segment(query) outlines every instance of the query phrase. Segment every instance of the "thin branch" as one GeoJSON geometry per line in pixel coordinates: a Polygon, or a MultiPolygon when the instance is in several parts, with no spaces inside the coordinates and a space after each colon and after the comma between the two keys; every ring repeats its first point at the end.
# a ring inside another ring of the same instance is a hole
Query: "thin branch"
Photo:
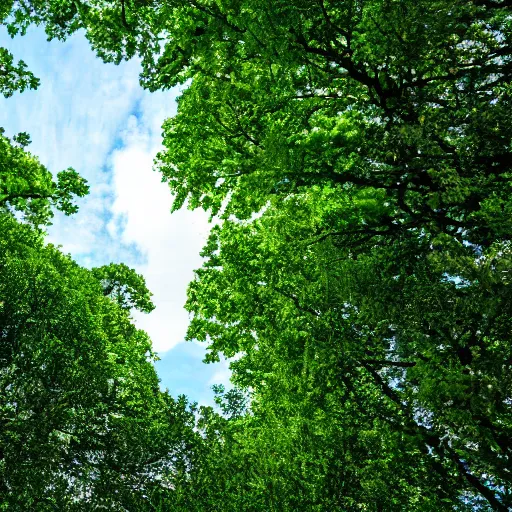
{"type": "Polygon", "coordinates": [[[310,314],[316,317],[320,317],[320,313],[306,306],[302,306],[299,301],[299,300],[295,295],[287,293],[280,289],[273,287],[272,289],[281,295],[291,300],[292,300],[295,305],[299,310],[310,314]]]}
{"type": "Polygon", "coordinates": [[[489,502],[494,509],[500,512],[507,512],[508,508],[498,499],[495,493],[481,482],[475,475],[471,473],[466,462],[462,460],[453,448],[446,444],[436,432],[417,423],[411,416],[409,408],[396,391],[389,386],[375,369],[361,361],[361,363],[372,376],[383,392],[388,398],[398,405],[401,410],[407,413],[409,427],[422,438],[425,444],[437,452],[441,457],[451,460],[457,467],[462,477],[489,502]]]}
{"type": "Polygon", "coordinates": [[[4,206],[7,203],[17,199],[51,199],[53,195],[49,194],[45,195],[40,193],[32,192],[25,192],[27,193],[9,194],[1,196],[0,202],[0,206],[4,206]]]}
{"type": "Polygon", "coordinates": [[[383,367],[399,367],[403,368],[414,367],[417,363],[413,361],[397,361],[383,360],[368,359],[361,362],[365,364],[370,364],[377,365],[383,367]]]}
{"type": "Polygon", "coordinates": [[[123,25],[129,30],[131,30],[131,28],[127,21],[126,17],[125,0],[120,0],[121,2],[121,16],[123,25]]]}

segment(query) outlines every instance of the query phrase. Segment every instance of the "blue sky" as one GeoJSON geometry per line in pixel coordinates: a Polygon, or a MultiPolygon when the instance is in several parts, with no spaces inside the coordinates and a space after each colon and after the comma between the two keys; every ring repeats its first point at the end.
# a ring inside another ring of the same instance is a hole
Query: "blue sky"
{"type": "Polygon", "coordinates": [[[9,49],[17,60],[21,58],[41,81],[40,89],[6,99],[0,98],[0,124],[10,136],[22,131],[28,132],[33,140],[30,149],[54,173],[71,166],[89,181],[92,193],[79,203],[80,212],[71,218],[57,215],[48,238],[86,267],[97,266],[113,261],[124,262],[144,274],[157,308],[149,315],[135,314],[136,324],[148,332],[161,359],[156,365],[163,385],[174,395],[182,393],[201,403],[212,403],[211,384],[227,383],[229,375],[227,364],[203,365],[204,347],[196,343],[183,343],[189,317],[183,308],[187,284],[193,277],[193,270],[201,265],[199,252],[205,241],[209,228],[205,212],[183,210],[170,215],[171,196],[167,187],[152,169],[152,160],[161,146],[161,126],[164,119],[176,114],[176,99],[180,90],[152,93],[142,90],[138,83],[139,63],[135,60],[118,65],[104,64],[94,56],[82,34],[76,34],[65,42],[47,42],[43,30],[33,29],[24,37],[11,40],[4,31],[0,31],[0,45],[9,49]]]}

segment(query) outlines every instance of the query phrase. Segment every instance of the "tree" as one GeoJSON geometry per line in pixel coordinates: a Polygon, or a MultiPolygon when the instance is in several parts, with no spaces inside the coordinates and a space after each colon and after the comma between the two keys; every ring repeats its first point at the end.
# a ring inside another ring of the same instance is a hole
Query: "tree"
{"type": "MultiPolygon", "coordinates": [[[[489,295],[489,280],[497,277],[483,260],[472,268],[473,276],[463,281],[446,275],[447,263],[434,252],[424,260],[426,238],[355,252],[350,248],[335,246],[329,238],[318,243],[316,233],[325,215],[342,218],[345,199],[332,190],[317,190],[270,206],[258,220],[246,223],[228,222],[213,232],[205,253],[206,261],[189,290],[188,308],[194,313],[188,337],[208,341],[211,361],[219,354],[243,356],[232,364],[235,382],[254,391],[254,403],[276,418],[267,438],[269,445],[282,429],[287,437],[290,429],[285,422],[304,422],[311,428],[320,417],[325,423],[313,446],[324,446],[329,468],[346,457],[352,457],[353,474],[345,467],[344,480],[362,483],[363,468],[373,463],[372,482],[382,481],[387,491],[357,494],[357,486],[344,487],[345,498],[373,510],[378,494],[389,498],[383,510],[417,509],[422,510],[462,507],[460,496],[471,503],[482,494],[497,510],[508,498],[511,422],[507,399],[512,388],[507,369],[512,355],[507,330],[510,299],[505,283],[493,283],[495,295],[489,295]],[[353,441],[339,442],[335,457],[329,460],[328,442],[336,435],[357,435],[358,431],[375,433],[375,442],[393,447],[386,457],[384,448],[366,452],[353,441]],[[404,480],[413,485],[406,491],[394,481],[405,467],[408,472],[404,480]],[[433,499],[430,505],[414,502],[416,496],[433,499]],[[444,485],[421,474],[438,474],[444,485]],[[344,426],[345,416],[353,422],[350,427],[344,426]],[[380,456],[387,460],[379,472],[380,456]],[[399,501],[406,495],[412,502],[399,501]]],[[[467,260],[450,262],[467,270],[467,260]]],[[[323,460],[318,452],[308,460],[323,460]]],[[[298,457],[287,455],[290,465],[298,457]]],[[[501,263],[507,268],[505,253],[501,263]]],[[[330,486],[330,496],[338,495],[330,486]]]]}
{"type": "MultiPolygon", "coordinates": [[[[234,468],[263,467],[253,500],[237,507],[326,507],[434,510],[473,507],[507,510],[511,505],[510,447],[511,419],[509,266],[511,233],[510,156],[511,6],[507,0],[346,0],[342,1],[184,0],[157,2],[32,2],[16,5],[6,20],[12,33],[32,22],[45,24],[49,37],[62,37],[81,27],[102,59],[115,62],[138,54],[142,60],[142,84],[154,91],[190,81],[179,102],[178,115],[164,124],[164,149],[156,163],[175,196],[174,208],[201,207],[223,219],[205,248],[206,262],[189,289],[188,309],[194,314],[188,336],[208,342],[211,355],[242,356],[233,366],[235,382],[254,393],[250,415],[227,424],[240,425],[242,445],[212,441],[234,468]],[[340,490],[335,485],[339,461],[345,461],[342,481],[359,483],[340,490]],[[384,504],[376,499],[383,489],[397,489],[384,504]],[[322,476],[309,487],[304,485],[313,474],[322,476]],[[405,469],[398,464],[398,453],[407,461],[405,469]],[[317,500],[319,494],[331,500],[328,505],[317,500]],[[323,460],[328,471],[322,472],[316,462],[323,460]],[[409,487],[402,485],[405,473],[410,476],[409,487]],[[269,451],[273,439],[278,449],[269,451]]],[[[241,499],[245,489],[234,484],[233,499],[241,499]]]]}
{"type": "Polygon", "coordinates": [[[6,212],[20,212],[24,219],[34,225],[48,225],[53,215],[52,210],[53,206],[68,215],[78,212],[78,208],[73,202],[74,196],[83,197],[88,194],[89,188],[85,181],[77,172],[70,168],[58,173],[56,181],[50,172],[35,157],[24,149],[30,140],[26,133],[19,133],[12,141],[0,132],[0,210],[6,212]]]}
{"type": "MultiPolygon", "coordinates": [[[[185,463],[187,438],[193,439],[193,416],[185,398],[174,399],[159,389],[159,381],[153,365],[155,358],[148,335],[134,327],[130,314],[133,307],[148,313],[154,308],[143,278],[124,264],[112,264],[91,270],[82,268],[52,245],[47,245],[40,226],[49,225],[55,207],[68,215],[77,211],[73,196],[83,197],[89,191],[86,183],[72,168],[57,174],[56,179],[25,147],[31,142],[27,133],[21,133],[10,139],[0,132],[0,510],[20,510],[138,510],[150,505],[150,495],[161,486],[161,478],[185,463]]],[[[11,55],[0,48],[0,92],[7,96],[39,83],[21,62],[15,66],[11,55]]],[[[7,13],[2,5],[0,15],[7,13]]]]}
{"type": "Polygon", "coordinates": [[[134,500],[144,501],[144,491],[158,484],[156,478],[173,468],[173,458],[178,461],[182,442],[193,433],[186,401],[173,399],[159,389],[151,343],[147,335],[133,326],[127,309],[105,295],[95,273],[82,268],[51,246],[45,245],[41,233],[2,214],[0,225],[0,375],[1,403],[0,473],[1,505],[10,510],[88,510],[101,505],[113,510],[123,510],[134,500]]]}

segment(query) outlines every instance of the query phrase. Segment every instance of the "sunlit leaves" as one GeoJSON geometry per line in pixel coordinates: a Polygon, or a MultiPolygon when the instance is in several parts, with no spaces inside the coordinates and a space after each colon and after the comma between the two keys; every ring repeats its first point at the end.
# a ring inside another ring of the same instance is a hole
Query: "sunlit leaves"
{"type": "Polygon", "coordinates": [[[74,202],[76,197],[84,197],[90,191],[85,180],[72,169],[68,169],[57,174],[57,180],[53,179],[52,174],[29,152],[25,148],[31,141],[26,133],[20,133],[11,140],[0,133],[0,208],[5,211],[20,212],[24,218],[35,225],[42,225],[49,224],[53,215],[52,206],[68,215],[75,213],[78,209],[74,202]]]}

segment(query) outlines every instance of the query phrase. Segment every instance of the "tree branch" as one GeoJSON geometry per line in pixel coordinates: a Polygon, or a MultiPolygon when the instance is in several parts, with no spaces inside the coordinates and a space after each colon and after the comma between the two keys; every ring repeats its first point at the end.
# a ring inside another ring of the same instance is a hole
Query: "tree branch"
{"type": "Polygon", "coordinates": [[[388,385],[375,369],[361,361],[361,363],[372,376],[385,395],[396,404],[407,414],[407,420],[410,428],[422,438],[425,444],[437,452],[442,458],[451,460],[457,467],[462,477],[477,491],[484,497],[494,509],[500,512],[507,512],[508,508],[498,499],[495,493],[481,482],[475,475],[471,473],[466,462],[462,460],[453,448],[446,444],[436,432],[423,426],[418,424],[412,417],[409,408],[395,390],[388,385]]]}
{"type": "Polygon", "coordinates": [[[316,317],[320,317],[320,313],[306,306],[302,306],[296,296],[274,287],[272,287],[272,289],[284,297],[288,298],[288,299],[292,300],[295,305],[299,310],[310,314],[316,317]]]}
{"type": "Polygon", "coordinates": [[[361,362],[365,365],[370,364],[377,365],[383,367],[399,367],[403,368],[414,367],[417,363],[413,361],[400,361],[382,360],[368,359],[361,362]]]}
{"type": "Polygon", "coordinates": [[[0,206],[4,206],[7,203],[17,199],[51,199],[53,195],[49,194],[45,195],[40,193],[32,192],[25,192],[27,193],[12,194],[8,194],[1,196],[0,202],[0,206]]]}

